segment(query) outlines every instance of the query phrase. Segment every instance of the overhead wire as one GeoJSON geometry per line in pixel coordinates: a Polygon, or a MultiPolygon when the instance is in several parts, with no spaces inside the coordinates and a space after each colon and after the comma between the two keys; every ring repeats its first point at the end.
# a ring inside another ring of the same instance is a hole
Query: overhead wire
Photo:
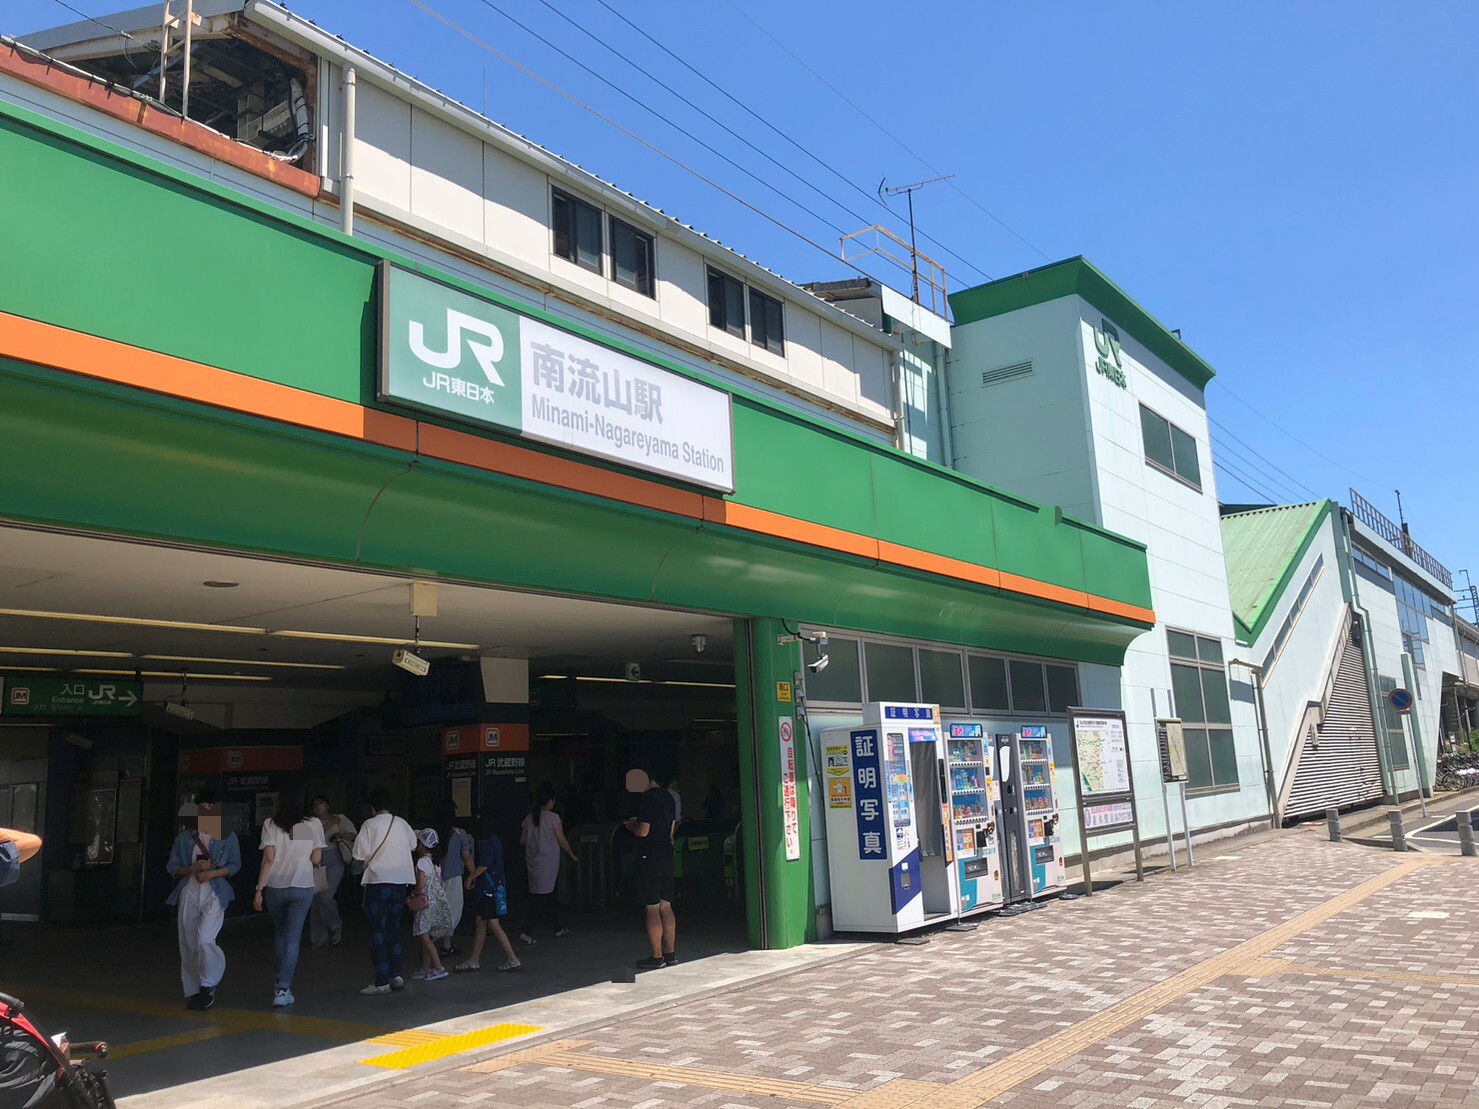
{"type": "Polygon", "coordinates": [[[96,24],[119,35],[126,40],[137,41],[135,36],[119,28],[87,14],[64,0],[53,0],[53,2],[80,17],[85,21],[96,24]]]}
{"type": "MultiPolygon", "coordinates": [[[[932,173],[944,177],[944,172],[932,164],[845,94],[739,6],[734,0],[726,0],[730,7],[835,94],[872,125],[932,173]]],[[[1047,261],[1055,260],[992,212],[953,181],[945,181],[954,191],[1014,237],[1047,261]]]]}
{"type": "Polygon", "coordinates": [[[408,0],[415,6],[486,51],[515,67],[531,78],[625,135],[768,222],[838,262],[865,276],[866,272],[809,236],[762,209],[655,144],[591,106],[439,12],[423,0],[408,0]]]}
{"type": "MultiPolygon", "coordinates": [[[[835,204],[855,220],[866,223],[867,218],[854,211],[831,194],[827,193],[717,118],[692,100],[617,49],[555,6],[550,0],[538,0],[541,4],[610,53],[614,55],[673,97],[686,104],[710,122],[830,203],[835,204]]],[[[840,235],[844,234],[841,228],[831,225],[840,235]]]]}
{"type": "Polygon", "coordinates": [[[1287,485],[1300,490],[1317,500],[1323,499],[1318,493],[1278,465],[1261,452],[1239,437],[1224,424],[1209,415],[1209,421],[1220,433],[1238,444],[1262,465],[1282,476],[1287,481],[1287,485]]]}
{"type": "Polygon", "coordinates": [[[1225,459],[1218,460],[1214,459],[1215,468],[1220,472],[1227,474],[1250,491],[1253,492],[1267,502],[1273,504],[1279,503],[1282,499],[1263,488],[1225,459]]]}
{"type": "Polygon", "coordinates": [[[497,13],[606,86],[735,169],[842,236],[847,233],[827,218],[765,180],[656,109],[595,70],[490,0],[479,0],[484,6],[497,13]]]}
{"type": "Polygon", "coordinates": [[[1265,486],[1277,492],[1282,500],[1292,503],[1299,503],[1308,499],[1292,484],[1281,480],[1272,473],[1260,462],[1219,436],[1214,438],[1214,460],[1220,457],[1229,457],[1235,460],[1238,465],[1259,478],[1265,486]]]}
{"type": "MultiPolygon", "coordinates": [[[[632,20],[606,0],[595,0],[598,4],[752,118],[865,199],[893,217],[898,215],[879,196],[864,189],[809,148],[778,127],[632,20]]],[[[993,279],[991,275],[915,224],[915,230],[919,237],[932,244],[966,268],[988,281],[993,279]]],[[[838,202],[839,206],[860,220],[865,218],[838,202]]],[[[540,0],[548,6],[549,0],[540,0]]]]}
{"type": "Polygon", "coordinates": [[[1244,399],[1224,383],[1219,382],[1219,388],[1233,399],[1309,452],[1332,466],[1336,467],[1337,471],[1349,477],[1353,476],[1376,485],[1383,484],[1377,479],[1363,475],[1349,468],[1347,464],[1337,460],[1311,446],[1302,438],[1283,427],[1252,404],[1244,399]]]}

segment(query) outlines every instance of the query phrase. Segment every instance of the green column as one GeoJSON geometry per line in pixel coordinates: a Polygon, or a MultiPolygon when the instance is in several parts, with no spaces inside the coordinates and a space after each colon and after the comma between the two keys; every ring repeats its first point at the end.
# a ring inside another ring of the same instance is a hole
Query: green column
{"type": "Polygon", "coordinates": [[[807,744],[796,720],[793,681],[802,659],[798,644],[777,642],[788,634],[779,620],[764,618],[735,621],[736,680],[743,829],[743,862],[749,939],[755,947],[789,948],[814,939],[816,910],[813,884],[807,786],[810,772],[807,744]],[[789,721],[794,745],[798,859],[787,858],[785,793],[782,760],[782,720],[789,721]]]}

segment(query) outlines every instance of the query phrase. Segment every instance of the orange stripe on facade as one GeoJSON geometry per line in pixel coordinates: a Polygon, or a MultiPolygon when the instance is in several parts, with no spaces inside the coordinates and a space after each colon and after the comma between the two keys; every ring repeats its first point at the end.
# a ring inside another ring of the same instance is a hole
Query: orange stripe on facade
{"type": "Polygon", "coordinates": [[[1152,610],[759,508],[673,488],[668,485],[316,394],[308,391],[0,312],[0,356],[36,365],[369,443],[685,518],[716,524],[901,567],[1147,624],[1156,623],[1152,610]]]}

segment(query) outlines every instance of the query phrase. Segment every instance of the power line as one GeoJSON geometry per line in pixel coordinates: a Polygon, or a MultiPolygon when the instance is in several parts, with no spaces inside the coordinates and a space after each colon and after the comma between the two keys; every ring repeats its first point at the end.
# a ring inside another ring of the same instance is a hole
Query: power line
{"type": "Polygon", "coordinates": [[[1249,402],[1245,400],[1226,385],[1219,383],[1222,391],[1303,448],[1336,468],[1342,474],[1356,477],[1375,486],[1384,484],[1376,479],[1359,473],[1349,468],[1347,464],[1334,459],[1311,446],[1302,438],[1287,430],[1249,402]]]}
{"type": "MultiPolygon", "coordinates": [[[[865,190],[806,146],[800,143],[660,41],[605,0],[595,1],[629,27],[751,117],[868,201],[894,217],[894,211],[876,195],[865,190]]],[[[916,228],[920,236],[953,258],[963,266],[990,282],[992,276],[922,229],[916,228]]],[[[849,213],[862,220],[861,216],[844,207],[849,213]]]]}
{"type": "MultiPolygon", "coordinates": [[[[847,234],[844,230],[817,212],[796,200],[727,156],[697,136],[593,69],[489,0],[479,0],[484,6],[497,13],[591,76],[743,174],[831,229],[840,236],[847,234]]],[[[411,0],[421,6],[419,0],[411,0]]]]}
{"type": "Polygon", "coordinates": [[[1226,473],[1250,491],[1269,503],[1278,503],[1282,498],[1272,495],[1248,478],[1224,459],[1215,463],[1216,468],[1226,473]]]}
{"type": "Polygon", "coordinates": [[[136,41],[135,36],[101,20],[91,16],[63,0],[52,0],[57,4],[88,22],[96,24],[116,33],[126,40],[136,41]]]}
{"type": "Polygon", "coordinates": [[[1295,486],[1276,477],[1257,459],[1246,454],[1225,441],[1219,441],[1214,448],[1214,458],[1220,455],[1234,457],[1238,464],[1259,477],[1264,484],[1280,493],[1281,499],[1286,499],[1291,503],[1297,503],[1305,499],[1304,495],[1297,491],[1295,486]]]}
{"type": "MultiPolygon", "coordinates": [[[[760,23],[739,7],[735,0],[726,0],[729,6],[870,123],[882,133],[936,175],[943,175],[943,171],[936,167],[852,100],[817,71],[760,23]]],[[[1001,227],[1049,262],[1056,260],[1027,239],[952,181],[951,186],[957,193],[1001,227]]]]}
{"type": "Polygon", "coordinates": [[[1266,456],[1240,438],[1222,423],[1209,415],[1209,422],[1215,426],[1221,433],[1239,444],[1250,454],[1258,459],[1265,465],[1284,477],[1295,487],[1302,490],[1317,500],[1323,499],[1318,493],[1273,462],[1266,456]]]}
{"type": "MultiPolygon", "coordinates": [[[[620,51],[596,35],[587,28],[556,7],[548,0],[538,0],[541,4],[610,53],[614,55],[668,93],[695,110],[711,123],[720,128],[802,184],[811,189],[824,199],[837,205],[855,219],[864,220],[858,213],[852,211],[840,202],[807,180],[716,118],[691,100],[659,78],[634,62],[620,51]]],[[[841,229],[831,225],[842,235],[841,229]]],[[[540,39],[549,45],[548,40],[540,39]]],[[[587,68],[586,72],[593,72],[587,68]]]]}
{"type": "Polygon", "coordinates": [[[412,4],[486,51],[507,62],[531,78],[650,150],[770,223],[838,262],[865,276],[867,272],[844,259],[813,239],[748,201],[727,188],[553,83],[432,8],[423,0],[409,0],[412,4]]]}

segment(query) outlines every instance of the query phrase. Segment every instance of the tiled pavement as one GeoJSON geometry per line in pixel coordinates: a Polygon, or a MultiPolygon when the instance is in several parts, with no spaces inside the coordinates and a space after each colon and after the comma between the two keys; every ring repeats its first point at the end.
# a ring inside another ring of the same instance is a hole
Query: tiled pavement
{"type": "Polygon", "coordinates": [[[628,1107],[835,1105],[856,1109],[1075,1106],[1479,1106],[1479,942],[1473,929],[1479,865],[1326,843],[1312,828],[1207,850],[1195,870],[1157,876],[1018,917],[987,921],[973,933],[939,933],[925,947],[880,945],[863,955],[582,1032],[578,1039],[529,1044],[438,1070],[422,1069],[331,1104],[628,1107]]]}

